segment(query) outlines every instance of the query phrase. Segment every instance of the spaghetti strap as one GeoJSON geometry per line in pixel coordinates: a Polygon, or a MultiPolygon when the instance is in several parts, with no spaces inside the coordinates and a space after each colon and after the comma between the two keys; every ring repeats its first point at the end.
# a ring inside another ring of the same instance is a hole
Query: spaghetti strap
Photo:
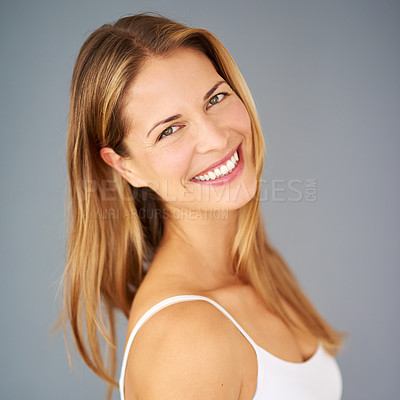
{"type": "Polygon", "coordinates": [[[237,328],[252,346],[256,354],[257,364],[257,383],[255,393],[252,400],[261,400],[267,398],[285,399],[292,398],[337,400],[341,398],[342,386],[342,380],[340,370],[334,358],[324,350],[320,342],[319,347],[312,357],[303,363],[294,363],[283,360],[271,354],[261,347],[257,345],[233,317],[217,302],[207,297],[196,295],[177,295],[163,300],[152,307],[139,319],[129,336],[123,358],[119,383],[120,399],[125,400],[124,385],[128,355],[134,338],[138,331],[149,318],[162,309],[175,303],[187,301],[200,300],[206,301],[220,310],[237,328]]]}
{"type": "Polygon", "coordinates": [[[124,391],[124,382],[127,363],[129,352],[134,338],[141,327],[149,318],[162,309],[170,305],[180,302],[198,300],[203,300],[208,302],[217,308],[227,317],[228,317],[243,335],[250,343],[254,349],[258,358],[258,347],[257,345],[233,317],[218,303],[210,298],[198,295],[179,295],[167,298],[161,301],[149,309],[139,320],[132,331],[129,337],[124,354],[123,359],[119,384],[121,400],[125,400],[124,391]]]}

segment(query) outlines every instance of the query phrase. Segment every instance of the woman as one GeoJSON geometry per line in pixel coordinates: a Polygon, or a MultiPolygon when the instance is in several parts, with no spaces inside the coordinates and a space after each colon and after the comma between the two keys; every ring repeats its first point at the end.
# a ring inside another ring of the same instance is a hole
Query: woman
{"type": "Polygon", "coordinates": [[[110,398],[116,370],[115,329],[114,310],[121,310],[129,321],[120,381],[121,399],[338,399],[341,395],[341,376],[334,357],[340,347],[342,335],[330,327],[311,305],[282,258],[267,240],[259,209],[260,181],[263,164],[264,141],[253,101],[245,83],[229,53],[215,37],[205,30],[189,28],[159,16],[141,14],[123,18],[112,25],[104,25],[89,36],[79,53],[72,78],[68,146],[71,210],[67,265],[65,273],[64,320],[69,319],[78,349],[86,363],[101,377],[110,383],[110,398]],[[100,351],[99,332],[107,341],[111,356],[107,366],[100,351]],[[109,326],[103,321],[103,307],[109,326]]]}

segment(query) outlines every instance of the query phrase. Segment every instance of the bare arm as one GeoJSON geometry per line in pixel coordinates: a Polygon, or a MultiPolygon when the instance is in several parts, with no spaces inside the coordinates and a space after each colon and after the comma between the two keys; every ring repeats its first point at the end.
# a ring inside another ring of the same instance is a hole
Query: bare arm
{"type": "Polygon", "coordinates": [[[218,310],[212,305],[202,301],[191,301],[172,305],[160,311],[147,321],[139,331],[134,340],[128,359],[125,382],[125,394],[126,400],[164,400],[216,399],[237,400],[240,394],[242,375],[240,357],[235,345],[233,332],[235,328],[229,320],[218,310]]]}

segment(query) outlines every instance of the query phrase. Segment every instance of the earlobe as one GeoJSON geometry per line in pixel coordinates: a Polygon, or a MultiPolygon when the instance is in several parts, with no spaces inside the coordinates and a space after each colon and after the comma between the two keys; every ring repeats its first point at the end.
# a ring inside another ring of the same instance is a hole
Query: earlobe
{"type": "Polygon", "coordinates": [[[132,167],[128,167],[126,161],[123,157],[119,155],[112,149],[108,147],[105,147],[100,150],[100,154],[104,162],[114,169],[126,180],[134,187],[143,187],[148,185],[135,173],[132,167]]]}
{"type": "Polygon", "coordinates": [[[142,187],[146,187],[148,186],[146,182],[141,179],[135,172],[134,170],[126,168],[125,170],[124,168],[124,174],[121,174],[131,185],[137,188],[142,187]]]}

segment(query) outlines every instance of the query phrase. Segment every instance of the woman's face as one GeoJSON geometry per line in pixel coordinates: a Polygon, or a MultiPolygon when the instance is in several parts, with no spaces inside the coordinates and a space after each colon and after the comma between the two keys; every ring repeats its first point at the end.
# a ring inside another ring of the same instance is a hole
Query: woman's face
{"type": "Polygon", "coordinates": [[[146,62],[129,90],[124,115],[129,128],[126,142],[130,151],[131,157],[125,161],[126,169],[133,171],[134,178],[130,179],[130,183],[135,186],[149,186],[169,205],[180,208],[211,210],[216,209],[238,209],[252,199],[255,193],[257,182],[253,163],[251,121],[244,104],[226,82],[218,74],[210,61],[203,53],[190,49],[181,49],[168,56],[154,57],[146,62]]]}

